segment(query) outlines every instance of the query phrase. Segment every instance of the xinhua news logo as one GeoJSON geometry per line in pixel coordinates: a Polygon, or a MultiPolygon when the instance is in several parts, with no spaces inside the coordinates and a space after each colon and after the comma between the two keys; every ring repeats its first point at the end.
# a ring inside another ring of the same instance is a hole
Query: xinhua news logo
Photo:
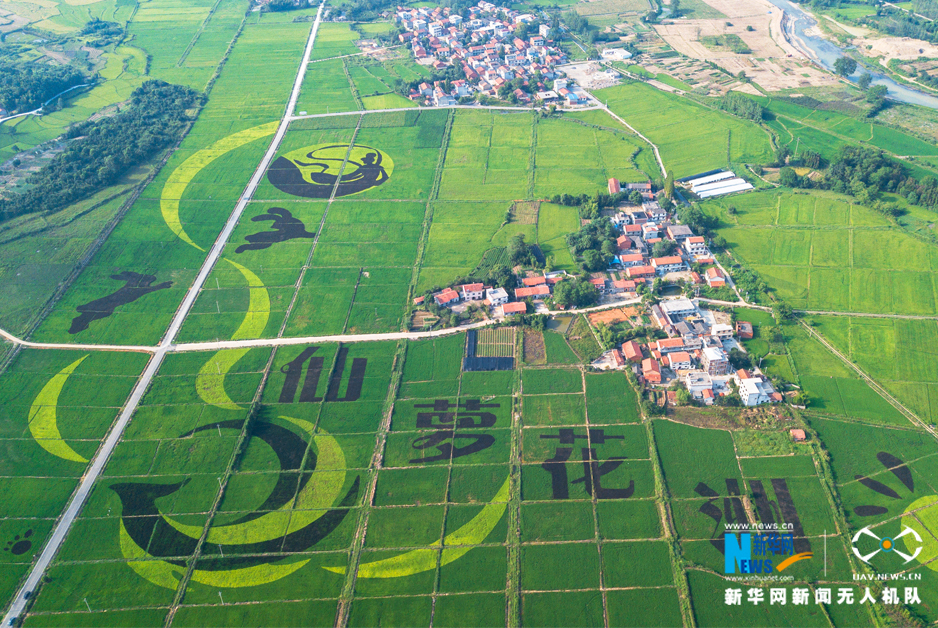
{"type": "Polygon", "coordinates": [[[794,534],[768,533],[753,534],[748,532],[736,534],[728,532],[724,534],[725,574],[765,574],[781,572],[795,562],[811,558],[812,552],[794,553],[794,534]]]}

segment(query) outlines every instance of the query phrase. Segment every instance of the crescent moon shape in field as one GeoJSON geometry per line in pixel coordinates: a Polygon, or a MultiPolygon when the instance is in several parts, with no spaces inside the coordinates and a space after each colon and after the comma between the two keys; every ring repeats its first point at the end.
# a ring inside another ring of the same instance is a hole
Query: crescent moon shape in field
{"type": "MultiPolygon", "coordinates": [[[[230,399],[224,388],[224,381],[227,374],[242,357],[248,353],[249,349],[223,349],[217,352],[200,370],[196,378],[196,386],[199,396],[205,403],[224,409],[238,410],[240,406],[230,399]]],[[[232,340],[259,338],[266,327],[270,314],[270,301],[268,291],[259,277],[246,267],[230,260],[225,259],[242,273],[249,287],[250,297],[248,310],[242,323],[233,335],[232,340]]]]}
{"type": "MultiPolygon", "coordinates": [[[[938,542],[934,541],[930,532],[926,530],[926,526],[934,531],[938,525],[938,495],[931,494],[921,497],[909,505],[905,510],[901,519],[902,525],[911,528],[921,536],[925,541],[921,551],[916,558],[917,562],[924,565],[934,571],[938,571],[938,561],[932,560],[938,557],[938,542]],[[915,515],[911,513],[918,511],[915,515]]],[[[905,545],[909,551],[914,551],[918,545],[905,545]]]]}
{"type": "MultiPolygon", "coordinates": [[[[228,545],[263,542],[299,531],[325,515],[329,507],[337,501],[346,479],[346,461],[340,446],[333,436],[321,432],[313,437],[317,452],[316,470],[297,494],[295,506],[291,499],[275,510],[244,522],[210,528],[206,541],[215,544],[228,545]],[[285,533],[282,524],[292,510],[285,533]]],[[[183,524],[163,515],[164,520],[175,529],[196,540],[202,536],[203,527],[183,524]]],[[[279,417],[297,425],[312,436],[313,425],[305,421],[284,417],[279,417]]]]}
{"type": "MultiPolygon", "coordinates": [[[[473,546],[481,544],[499,522],[507,508],[510,478],[507,478],[501,488],[490,503],[486,504],[482,511],[466,524],[434,544],[444,546],[440,558],[440,565],[446,565],[460,558],[470,551],[473,546]]],[[[408,576],[435,569],[437,562],[437,549],[418,549],[393,557],[359,565],[357,578],[392,578],[408,576]]],[[[346,574],[346,567],[323,567],[329,571],[340,574],[346,574]]]]}
{"type": "MultiPolygon", "coordinates": [[[[193,575],[193,580],[210,586],[241,587],[272,582],[302,568],[309,560],[294,561],[284,564],[272,562],[279,558],[270,554],[304,552],[332,532],[343,520],[357,498],[360,482],[357,478],[340,503],[333,508],[346,478],[345,457],[338,442],[329,434],[313,434],[315,428],[309,422],[289,417],[279,417],[297,426],[314,438],[318,454],[307,454],[313,458],[312,470],[300,474],[299,492],[294,500],[297,477],[295,473],[280,474],[276,485],[262,507],[231,524],[209,528],[202,556],[214,555],[206,551],[220,545],[235,553],[220,561],[204,561],[193,575]]],[[[122,509],[119,534],[122,553],[139,575],[160,586],[175,588],[190,556],[195,550],[204,531],[203,527],[179,523],[160,512],[155,499],[170,495],[186,485],[184,481],[173,484],[116,484],[111,486],[121,499],[122,509]]],[[[302,469],[307,442],[294,432],[274,423],[264,422],[254,434],[273,448],[283,471],[293,472],[302,469]]],[[[219,428],[242,429],[245,421],[237,420],[209,424],[191,431],[183,436],[219,428]]]]}
{"type": "Polygon", "coordinates": [[[185,231],[179,217],[179,204],[188,185],[202,169],[218,158],[237,148],[256,140],[274,134],[280,122],[272,122],[241,131],[219,140],[210,146],[194,153],[171,173],[161,192],[160,207],[163,218],[169,228],[182,240],[201,251],[205,250],[193,241],[185,231]]]}
{"type": "Polygon", "coordinates": [[[57,425],[57,406],[59,396],[69,376],[89,355],[85,355],[60,371],[44,386],[34,400],[28,418],[29,429],[37,444],[51,454],[63,459],[78,462],[87,463],[88,459],[75,452],[62,438],[57,425]]]}

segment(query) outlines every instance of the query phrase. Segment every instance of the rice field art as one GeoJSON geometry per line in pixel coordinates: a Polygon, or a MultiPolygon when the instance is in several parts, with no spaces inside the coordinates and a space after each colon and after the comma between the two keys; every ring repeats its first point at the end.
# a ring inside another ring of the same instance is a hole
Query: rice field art
{"type": "Polygon", "coordinates": [[[381,150],[363,145],[332,144],[306,147],[281,156],[271,165],[267,175],[271,184],[281,191],[294,196],[323,199],[346,196],[359,193],[381,185],[389,180],[394,168],[393,160],[381,150]]]}

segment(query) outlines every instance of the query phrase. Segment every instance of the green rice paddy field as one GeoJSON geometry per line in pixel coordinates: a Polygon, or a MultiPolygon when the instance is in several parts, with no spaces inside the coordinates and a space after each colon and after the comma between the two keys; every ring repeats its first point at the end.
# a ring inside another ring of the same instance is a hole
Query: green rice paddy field
{"type": "Polygon", "coordinates": [[[938,249],[906,234],[874,211],[852,203],[845,197],[822,193],[811,194],[765,191],[703,204],[703,208],[720,219],[723,225],[720,232],[727,240],[734,255],[755,271],[786,301],[796,308],[808,310],[889,314],[934,315],[937,311],[934,279],[938,261],[938,249]],[[739,212],[732,216],[725,211],[733,204],[739,212]]]}
{"type": "MultiPolygon", "coordinates": [[[[25,624],[141,625],[171,617],[171,625],[210,624],[246,617],[266,624],[297,613],[312,613],[317,622],[470,625],[555,625],[546,618],[565,612],[565,625],[633,625],[637,620],[679,626],[693,617],[720,613],[722,606],[722,557],[711,543],[735,495],[765,494],[772,503],[789,494],[807,546],[818,553],[828,537],[825,557],[791,569],[796,582],[811,581],[820,586],[848,586],[853,568],[837,530],[836,513],[808,445],[796,456],[762,456],[751,446],[737,459],[740,434],[659,420],[641,422],[635,393],[623,373],[586,374],[573,363],[489,373],[462,372],[463,333],[430,341],[335,344],[171,354],[165,360],[36,595],[25,624]],[[692,610],[678,602],[690,587],[692,610]],[[669,549],[669,541],[681,549],[681,559],[669,549]],[[589,460],[599,465],[589,481],[589,460]],[[652,599],[654,610],[637,604],[652,599]]],[[[51,378],[82,356],[79,352],[26,351],[0,381],[5,411],[2,426],[9,461],[2,471],[5,482],[23,486],[6,497],[0,528],[8,536],[32,541],[29,551],[4,555],[4,596],[8,596],[27,569],[86,464],[62,455],[90,457],[146,359],[142,355],[93,353],[66,377],[58,401],[41,395],[51,378]],[[62,441],[42,441],[26,421],[32,401],[56,404],[62,441]]],[[[852,508],[882,504],[896,513],[935,489],[933,441],[908,427],[882,428],[812,415],[808,424],[827,450],[850,530],[865,522],[852,508]],[[876,459],[880,448],[910,464],[914,483],[911,492],[876,459]],[[878,495],[853,480],[854,474],[870,475],[900,495],[898,501],[878,495]]],[[[857,625],[818,615],[812,606],[785,611],[797,625],[857,625]]],[[[772,617],[753,618],[741,609],[748,625],[774,625],[772,617]]]]}
{"type": "MultiPolygon", "coordinates": [[[[790,567],[793,586],[850,587],[860,566],[849,549],[849,538],[866,524],[895,537],[900,521],[929,530],[938,467],[933,438],[912,424],[800,327],[786,323],[776,336],[765,313],[739,311],[757,327],[747,347],[769,373],[806,389],[808,443],[792,445],[786,430],[705,428],[647,415],[625,372],[595,372],[585,367],[600,351],[583,315],[565,335],[545,330],[543,366],[522,364],[520,331],[510,327],[480,335],[481,355],[516,356],[514,369],[492,372],[464,372],[465,333],[429,339],[168,352],[22,619],[25,626],[263,625],[604,626],[859,626],[873,623],[866,606],[725,605],[721,541],[724,524],[737,519],[797,525],[799,549],[815,555],[790,567]]],[[[580,224],[576,209],[544,202],[506,222],[513,202],[602,190],[609,176],[632,182],[657,176],[657,167],[643,142],[600,111],[547,119],[529,113],[425,110],[362,114],[360,109],[396,105],[384,89],[411,70],[404,64],[356,64],[341,59],[368,28],[326,23],[296,110],[349,111],[349,115],[295,119],[179,333],[180,342],[398,332],[413,294],[474,270],[485,253],[520,233],[553,258],[554,268],[576,268],[563,238],[580,224]],[[308,159],[320,164],[324,182],[291,189],[275,171],[302,168],[308,159]],[[345,189],[332,178],[355,169],[365,185],[345,189]]],[[[283,14],[249,15],[198,123],[31,338],[40,341],[153,345],[158,341],[276,130],[310,25],[283,14]],[[133,277],[145,274],[147,293],[98,317],[100,303],[133,277]]],[[[8,489],[0,500],[0,599],[11,600],[147,363],[146,353],[22,349],[0,373],[0,478],[8,489]]],[[[723,202],[707,203],[735,253],[797,308],[934,314],[934,254],[871,212],[834,197],[761,192],[735,198],[738,213],[730,217],[723,202]]],[[[770,147],[762,130],[635,84],[605,90],[611,106],[656,143],[677,177],[738,161],[764,161],[770,147]],[[690,141],[674,130],[701,129],[690,141]]],[[[934,322],[814,316],[815,328],[923,416],[935,410],[934,322]]],[[[227,3],[182,6],[155,0],[139,7],[130,32],[165,46],[152,60],[154,71],[206,77],[236,13],[227,3]],[[158,33],[174,9],[191,31],[158,33]]],[[[909,610],[928,621],[938,620],[938,575],[918,562],[923,599],[909,610]]],[[[82,231],[67,224],[47,233],[51,245],[82,247],[82,231]]],[[[11,308],[0,320],[25,321],[26,310],[11,308]]],[[[103,221],[115,208],[106,203],[88,215],[103,221]]]]}

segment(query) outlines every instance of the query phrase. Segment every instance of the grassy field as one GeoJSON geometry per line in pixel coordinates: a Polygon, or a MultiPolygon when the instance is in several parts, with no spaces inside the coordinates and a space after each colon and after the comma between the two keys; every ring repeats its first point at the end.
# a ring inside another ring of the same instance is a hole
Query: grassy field
{"type": "Polygon", "coordinates": [[[938,260],[938,249],[911,237],[870,209],[850,203],[848,199],[827,193],[759,192],[727,200],[706,202],[703,207],[711,214],[719,217],[724,227],[720,230],[735,255],[763,277],[779,296],[797,308],[823,311],[916,314],[930,315],[938,312],[933,277],[938,260]],[[732,203],[738,212],[734,217],[725,211],[732,203]]]}
{"type": "Polygon", "coordinates": [[[665,93],[640,83],[631,83],[596,91],[597,98],[607,102],[610,108],[658,146],[665,165],[678,178],[742,162],[763,163],[769,158],[771,153],[768,134],[756,125],[703,107],[681,97],[665,93]]]}

